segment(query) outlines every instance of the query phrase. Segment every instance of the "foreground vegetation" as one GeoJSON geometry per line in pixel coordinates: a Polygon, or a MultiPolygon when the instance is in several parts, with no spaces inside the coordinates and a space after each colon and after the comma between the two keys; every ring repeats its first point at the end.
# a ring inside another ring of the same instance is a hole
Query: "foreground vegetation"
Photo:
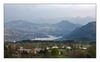
{"type": "Polygon", "coordinates": [[[26,40],[22,40],[24,41],[12,42],[5,42],[4,45],[4,57],[7,58],[96,58],[96,43],[91,41],[92,42],[88,41],[76,41],[72,40],[60,41],[48,41],[50,40],[46,41],[36,41],[26,40]]]}

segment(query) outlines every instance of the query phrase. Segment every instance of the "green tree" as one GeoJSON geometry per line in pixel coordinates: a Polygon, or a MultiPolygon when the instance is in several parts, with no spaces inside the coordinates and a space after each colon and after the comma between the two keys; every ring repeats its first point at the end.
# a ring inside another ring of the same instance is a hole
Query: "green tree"
{"type": "Polygon", "coordinates": [[[59,54],[60,52],[58,48],[54,48],[52,49],[51,50],[51,54],[53,57],[57,57],[61,54],[59,54]]]}
{"type": "Polygon", "coordinates": [[[95,45],[88,48],[88,56],[94,58],[96,58],[96,46],[95,45]]]}

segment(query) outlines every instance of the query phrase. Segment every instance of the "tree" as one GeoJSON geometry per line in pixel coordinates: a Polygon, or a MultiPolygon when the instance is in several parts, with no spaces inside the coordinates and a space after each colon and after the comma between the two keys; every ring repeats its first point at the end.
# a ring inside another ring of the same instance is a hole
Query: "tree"
{"type": "Polygon", "coordinates": [[[51,49],[51,55],[54,57],[58,57],[60,54],[60,52],[58,48],[55,48],[51,49]]]}
{"type": "Polygon", "coordinates": [[[96,45],[92,46],[88,48],[88,56],[92,58],[96,58],[96,46],[94,46],[96,45]]]}

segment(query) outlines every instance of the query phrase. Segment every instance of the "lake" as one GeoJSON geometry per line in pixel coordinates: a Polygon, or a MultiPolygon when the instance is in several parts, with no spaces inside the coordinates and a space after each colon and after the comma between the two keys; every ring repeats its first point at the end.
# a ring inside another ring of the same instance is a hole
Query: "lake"
{"type": "Polygon", "coordinates": [[[49,37],[44,38],[40,38],[30,39],[33,40],[55,40],[63,37],[60,36],[58,37],[50,35],[46,35],[49,37]]]}

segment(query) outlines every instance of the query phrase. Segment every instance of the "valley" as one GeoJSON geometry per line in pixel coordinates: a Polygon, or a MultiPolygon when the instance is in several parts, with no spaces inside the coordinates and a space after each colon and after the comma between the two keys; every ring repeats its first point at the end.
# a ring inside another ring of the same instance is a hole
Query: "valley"
{"type": "Polygon", "coordinates": [[[96,7],[97,5],[93,3],[94,4],[85,3],[87,4],[79,3],[81,4],[75,3],[51,3],[38,3],[26,4],[28,3],[22,4],[23,3],[19,4],[9,4],[6,3],[2,6],[4,6],[4,44],[4,58],[96,58],[96,42],[97,44],[96,35],[97,37],[96,28],[96,22],[97,24],[96,17],[96,7]]]}

